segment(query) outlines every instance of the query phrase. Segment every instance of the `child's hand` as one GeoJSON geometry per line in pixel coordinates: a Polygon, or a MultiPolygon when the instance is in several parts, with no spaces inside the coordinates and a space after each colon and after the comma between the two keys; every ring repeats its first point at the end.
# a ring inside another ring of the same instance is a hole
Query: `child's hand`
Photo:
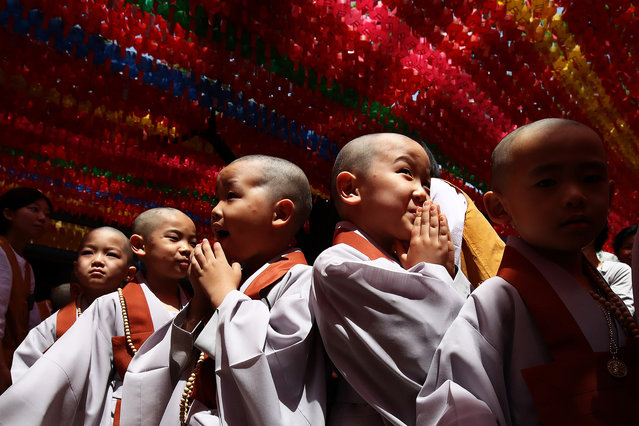
{"type": "Polygon", "coordinates": [[[222,248],[217,241],[212,248],[207,239],[204,239],[202,243],[196,246],[191,256],[191,264],[189,270],[189,277],[194,289],[194,299],[201,294],[207,296],[214,310],[221,304],[225,297],[230,291],[235,290],[239,287],[241,280],[241,266],[235,262],[231,265],[229,265],[222,248]]]}
{"type": "Polygon", "coordinates": [[[396,241],[395,248],[402,266],[407,269],[415,265],[420,262],[424,262],[438,264],[445,266],[451,276],[454,272],[454,249],[447,222],[445,216],[441,213],[438,205],[431,202],[427,201],[422,208],[418,209],[411,234],[411,237],[407,251],[401,242],[396,241]]]}

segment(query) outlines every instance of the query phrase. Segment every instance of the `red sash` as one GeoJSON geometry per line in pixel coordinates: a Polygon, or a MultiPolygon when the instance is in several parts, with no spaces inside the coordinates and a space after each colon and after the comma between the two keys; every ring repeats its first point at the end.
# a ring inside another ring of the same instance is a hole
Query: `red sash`
{"type": "Polygon", "coordinates": [[[58,311],[56,322],[56,340],[60,338],[75,322],[77,318],[77,305],[76,300],[74,300],[66,305],[58,311]]]}
{"type": "Polygon", "coordinates": [[[48,300],[43,300],[35,303],[38,310],[40,316],[40,320],[43,321],[50,316],[53,312],[52,313],[52,308],[51,301],[47,299],[48,300]]]}
{"type": "MultiPolygon", "coordinates": [[[[294,266],[299,264],[306,265],[307,263],[303,253],[299,251],[295,251],[282,256],[276,261],[272,263],[254,279],[244,292],[248,296],[254,300],[260,300],[262,290],[270,287],[276,283],[294,266]]],[[[217,408],[215,377],[215,364],[214,359],[206,355],[200,366],[195,378],[195,382],[192,398],[199,401],[210,408],[217,408]]]]}
{"type": "Polygon", "coordinates": [[[29,314],[30,308],[29,303],[30,295],[31,275],[29,265],[25,261],[24,276],[22,273],[16,256],[10,244],[4,237],[0,237],[0,247],[5,253],[12,270],[12,280],[10,296],[8,307],[5,316],[5,334],[2,340],[3,354],[7,367],[11,367],[12,360],[14,351],[27,335],[29,330],[29,314]]]}
{"type": "MultiPolygon", "coordinates": [[[[639,353],[635,339],[628,340],[627,346],[620,351],[620,357],[628,366],[628,375],[622,379],[613,378],[607,371],[606,363],[610,356],[607,352],[594,353],[574,318],[551,286],[535,266],[513,248],[507,245],[498,275],[514,286],[520,294],[540,331],[554,360],[550,363],[521,370],[522,374],[544,425],[639,424],[639,411],[635,408],[639,399],[639,353]]],[[[603,314],[598,310],[592,315],[600,315],[604,322],[603,314]]]]}
{"type": "MultiPolygon", "coordinates": [[[[142,286],[134,282],[129,282],[122,291],[126,306],[132,342],[134,346],[138,349],[154,331],[153,322],[142,286]]],[[[114,364],[121,379],[123,380],[129,364],[134,354],[131,351],[126,341],[126,336],[112,336],[113,358],[114,364]]],[[[121,400],[117,399],[113,425],[118,426],[119,422],[121,404],[121,400]]]]}
{"type": "Polygon", "coordinates": [[[354,231],[346,230],[337,227],[333,239],[333,246],[342,243],[348,245],[366,255],[371,260],[375,260],[381,258],[385,258],[394,262],[397,261],[391,258],[379,249],[372,243],[354,231]]]}

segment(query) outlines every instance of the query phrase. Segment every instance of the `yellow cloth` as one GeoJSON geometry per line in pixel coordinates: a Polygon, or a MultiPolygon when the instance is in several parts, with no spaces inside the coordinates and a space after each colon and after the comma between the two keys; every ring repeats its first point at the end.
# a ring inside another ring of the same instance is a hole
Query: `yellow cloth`
{"type": "Polygon", "coordinates": [[[461,269],[473,286],[478,286],[485,280],[496,275],[500,265],[505,247],[505,243],[499,236],[491,224],[478,209],[470,197],[461,189],[453,185],[457,191],[465,197],[468,205],[466,211],[464,223],[461,257],[461,269]]]}

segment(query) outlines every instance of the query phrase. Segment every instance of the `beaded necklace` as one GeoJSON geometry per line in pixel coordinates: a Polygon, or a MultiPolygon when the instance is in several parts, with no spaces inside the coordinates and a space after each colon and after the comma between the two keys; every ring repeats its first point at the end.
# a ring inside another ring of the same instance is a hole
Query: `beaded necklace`
{"type": "Polygon", "coordinates": [[[594,288],[589,290],[589,293],[598,304],[602,310],[606,321],[609,333],[609,344],[610,358],[607,364],[607,369],[612,376],[618,378],[622,378],[626,376],[628,372],[627,364],[617,357],[618,349],[612,323],[611,312],[622,327],[628,339],[639,339],[639,327],[637,323],[633,318],[624,302],[612,290],[608,284],[592,264],[584,258],[583,262],[584,268],[584,272],[589,278],[594,288]]]}
{"type": "Polygon", "coordinates": [[[198,373],[202,363],[206,357],[204,352],[201,351],[198,359],[186,383],[182,396],[180,403],[180,425],[186,425],[189,411],[193,401],[192,398],[196,377],[198,373]]]}
{"type": "Polygon", "coordinates": [[[132,341],[127,309],[125,300],[122,292],[122,288],[118,288],[117,290],[121,307],[126,342],[129,347],[134,355],[136,354],[137,350],[134,345],[132,341]]]}

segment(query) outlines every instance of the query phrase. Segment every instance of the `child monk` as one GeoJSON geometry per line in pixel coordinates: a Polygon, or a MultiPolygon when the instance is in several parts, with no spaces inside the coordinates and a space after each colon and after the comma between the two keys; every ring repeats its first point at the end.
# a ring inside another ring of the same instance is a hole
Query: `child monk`
{"type": "Polygon", "coordinates": [[[312,206],[310,186],[302,170],[288,161],[263,155],[240,157],[221,171],[216,182],[217,204],[210,215],[216,242],[212,245],[206,240],[196,247],[191,260],[190,279],[195,293],[190,305],[175,318],[173,325],[157,332],[130,366],[124,386],[123,415],[134,423],[155,424],[324,425],[325,374],[321,345],[313,327],[313,314],[309,305],[311,270],[300,251],[292,247],[293,237],[308,218],[312,206]],[[145,395],[144,389],[153,389],[152,396],[145,395]],[[176,385],[170,378],[181,378],[176,385]]]}
{"type": "Polygon", "coordinates": [[[171,320],[188,299],[179,286],[179,280],[187,276],[190,255],[197,242],[195,226],[192,220],[181,211],[171,208],[156,208],[142,213],[135,219],[130,243],[132,251],[138,256],[145,270],[137,275],[138,283],[132,282],[116,292],[100,297],[78,318],[73,326],[28,370],[24,376],[0,397],[0,409],[2,420],[10,424],[40,423],[45,421],[50,424],[119,424],[122,381],[130,360],[152,332],[171,320]]]}
{"type": "Polygon", "coordinates": [[[580,424],[639,424],[639,412],[634,407],[639,399],[639,328],[624,304],[582,254],[582,250],[605,225],[613,185],[608,176],[607,155],[600,137],[585,125],[565,119],[545,119],[521,127],[506,136],[495,149],[492,156],[492,191],[484,195],[485,206],[493,222],[513,225],[520,236],[509,238],[498,276],[488,280],[472,293],[440,344],[417,403],[419,424],[580,424]]]}
{"type": "Polygon", "coordinates": [[[453,245],[445,218],[429,197],[430,165],[425,149],[412,139],[398,134],[374,134],[358,138],[345,145],[338,155],[333,169],[331,186],[332,196],[342,221],[337,225],[333,246],[326,250],[316,259],[313,269],[314,310],[326,351],[339,372],[352,388],[341,382],[329,422],[335,424],[415,423],[415,399],[424,380],[433,354],[441,338],[462,305],[464,299],[453,287],[453,275],[465,281],[461,274],[455,274],[453,245]]]}
{"type": "Polygon", "coordinates": [[[42,355],[45,351],[69,329],[80,315],[85,311],[97,297],[116,291],[120,287],[134,279],[136,269],[133,265],[133,254],[130,247],[129,240],[121,231],[111,227],[100,227],[90,231],[85,235],[78,248],[77,260],[73,263],[73,273],[77,283],[77,292],[74,300],[52,315],[30,331],[26,338],[19,346],[14,354],[11,370],[13,383],[17,381],[42,355]]]}

